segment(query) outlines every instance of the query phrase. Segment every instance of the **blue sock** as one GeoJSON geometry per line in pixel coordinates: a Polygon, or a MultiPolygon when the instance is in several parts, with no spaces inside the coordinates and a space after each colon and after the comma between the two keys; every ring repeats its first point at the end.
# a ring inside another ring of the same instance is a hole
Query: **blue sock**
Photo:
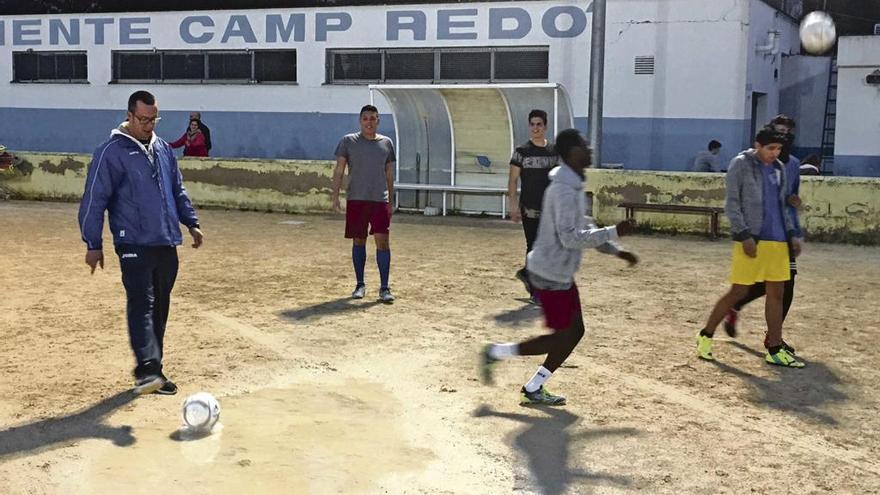
{"type": "Polygon", "coordinates": [[[388,288],[389,274],[390,270],[391,254],[390,250],[376,250],[376,257],[380,274],[381,288],[388,288]]]}
{"type": "Polygon", "coordinates": [[[362,246],[352,245],[352,259],[358,285],[364,285],[364,274],[367,255],[366,252],[366,246],[362,246]]]}

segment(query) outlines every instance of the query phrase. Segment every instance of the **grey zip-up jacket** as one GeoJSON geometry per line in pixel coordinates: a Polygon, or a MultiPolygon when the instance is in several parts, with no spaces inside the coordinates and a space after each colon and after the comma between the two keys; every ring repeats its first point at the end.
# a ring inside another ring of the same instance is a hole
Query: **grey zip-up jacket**
{"type": "Polygon", "coordinates": [[[583,179],[564,162],[549,172],[550,183],[544,194],[537,238],[532,249],[527,256],[527,270],[547,280],[562,283],[571,283],[580,265],[583,248],[596,248],[605,254],[617,254],[620,248],[613,242],[618,239],[616,227],[597,228],[590,218],[586,216],[586,199],[583,179]]]}
{"type": "MultiPolygon", "coordinates": [[[[726,194],[725,213],[730,222],[732,238],[736,241],[743,241],[751,237],[756,238],[761,232],[763,220],[763,177],[761,167],[765,166],[756,155],[755,151],[750,149],[742,152],[731,161],[726,176],[726,194]]],[[[780,178],[779,197],[771,199],[777,201],[782,213],[786,235],[790,239],[795,236],[796,228],[789,209],[784,207],[786,202],[787,178],[783,167],[779,165],[778,161],[774,161],[773,166],[780,178]]]]}

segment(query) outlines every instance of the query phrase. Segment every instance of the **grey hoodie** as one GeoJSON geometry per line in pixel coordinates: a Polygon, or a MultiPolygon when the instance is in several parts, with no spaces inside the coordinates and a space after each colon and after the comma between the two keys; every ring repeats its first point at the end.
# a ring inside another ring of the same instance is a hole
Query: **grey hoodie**
{"type": "Polygon", "coordinates": [[[586,216],[586,199],[583,179],[564,162],[549,172],[550,184],[545,191],[537,238],[532,249],[527,256],[527,270],[544,279],[565,284],[571,284],[580,265],[583,248],[596,248],[607,254],[615,254],[620,251],[614,242],[618,237],[615,227],[597,228],[590,218],[586,216]]]}
{"type": "MultiPolygon", "coordinates": [[[[753,149],[742,151],[730,163],[726,177],[726,195],[725,212],[730,222],[732,238],[737,241],[742,241],[752,237],[757,237],[761,232],[763,220],[763,177],[761,167],[765,166],[757,156],[753,149]]],[[[787,179],[784,168],[779,165],[778,161],[774,161],[773,166],[780,178],[779,197],[770,199],[777,201],[781,209],[787,238],[791,239],[796,233],[795,225],[788,207],[784,207],[786,201],[787,179]]]]}

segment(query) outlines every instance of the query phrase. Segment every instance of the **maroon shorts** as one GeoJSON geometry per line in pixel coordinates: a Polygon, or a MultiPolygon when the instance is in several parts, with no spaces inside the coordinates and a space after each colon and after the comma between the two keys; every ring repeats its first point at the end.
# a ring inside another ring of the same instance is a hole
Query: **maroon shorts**
{"type": "Polygon", "coordinates": [[[391,211],[389,203],[381,202],[354,200],[348,200],[346,203],[346,217],[345,238],[355,238],[362,239],[367,238],[368,234],[388,234],[389,232],[391,217],[391,211]]]}
{"type": "Polygon", "coordinates": [[[579,292],[577,286],[573,283],[569,289],[565,290],[547,290],[533,289],[540,303],[545,317],[545,325],[555,331],[567,330],[576,317],[582,313],[579,292]]]}

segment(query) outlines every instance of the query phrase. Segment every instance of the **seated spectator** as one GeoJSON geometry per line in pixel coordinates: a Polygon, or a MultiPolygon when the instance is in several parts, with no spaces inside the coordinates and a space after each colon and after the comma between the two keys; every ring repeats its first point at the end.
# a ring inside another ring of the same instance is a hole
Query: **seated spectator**
{"type": "Polygon", "coordinates": [[[718,156],[723,145],[718,140],[713,140],[708,143],[708,151],[703,151],[698,154],[694,161],[693,168],[693,172],[720,172],[721,168],[718,156]]]}
{"type": "Polygon", "coordinates": [[[818,155],[814,154],[810,154],[801,161],[800,166],[800,175],[821,175],[821,159],[818,155]]]}
{"type": "Polygon", "coordinates": [[[6,147],[4,145],[0,145],[0,170],[8,169],[12,166],[15,158],[14,155],[6,151],[6,147]]]}

